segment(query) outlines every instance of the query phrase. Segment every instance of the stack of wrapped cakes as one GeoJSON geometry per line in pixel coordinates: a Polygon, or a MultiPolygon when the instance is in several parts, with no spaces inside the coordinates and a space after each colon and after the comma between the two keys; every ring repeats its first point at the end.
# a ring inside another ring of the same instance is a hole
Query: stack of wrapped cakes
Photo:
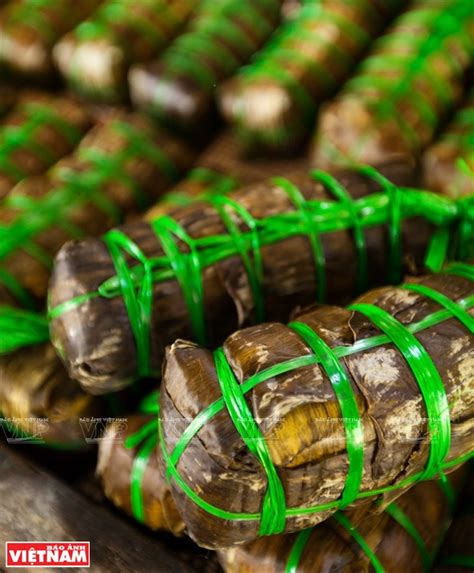
{"type": "MultiPolygon", "coordinates": [[[[0,540],[81,541],[90,534],[93,571],[201,571],[234,573],[463,572],[474,569],[471,460],[474,447],[474,6],[467,0],[0,0],[0,420],[3,431],[0,462],[20,469],[12,499],[25,500],[24,458],[37,469],[39,496],[58,494],[48,519],[34,502],[20,525],[0,524],[0,540]],[[116,558],[99,559],[101,527],[116,558]],[[85,510],[72,509],[79,491],[85,510]],[[122,557],[128,543],[136,554],[122,557]]],[[[14,504],[0,501],[6,516],[14,504]]]]}

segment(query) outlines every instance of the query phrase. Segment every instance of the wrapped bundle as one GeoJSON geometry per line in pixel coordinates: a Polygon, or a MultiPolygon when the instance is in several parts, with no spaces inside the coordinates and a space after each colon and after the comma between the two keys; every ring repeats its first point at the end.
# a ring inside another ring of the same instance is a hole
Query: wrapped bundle
{"type": "Polygon", "coordinates": [[[160,432],[164,464],[172,485],[173,497],[190,536],[199,544],[209,548],[225,548],[255,540],[258,536],[294,532],[313,526],[362,498],[387,499],[419,480],[430,478],[471,456],[473,440],[474,267],[460,264],[445,273],[412,280],[401,287],[383,287],[368,292],[348,307],[321,306],[305,311],[289,324],[266,323],[235,332],[214,352],[179,339],[167,351],[160,394],[160,432]]]}
{"type": "Polygon", "coordinates": [[[157,433],[157,419],[155,415],[138,415],[129,417],[126,429],[121,424],[115,423],[109,425],[103,439],[100,443],[97,468],[97,474],[101,481],[106,496],[118,507],[152,529],[166,530],[178,535],[183,532],[184,525],[173,501],[169,487],[158,464],[158,455],[160,451],[157,433]]]}
{"type": "Polygon", "coordinates": [[[130,215],[148,206],[188,168],[194,159],[194,152],[181,142],[160,130],[156,130],[145,118],[123,114],[114,116],[88,133],[74,153],[58,163],[43,177],[27,179],[21,182],[11,191],[0,212],[0,300],[8,300],[8,294],[23,304],[31,305],[31,298],[44,298],[54,255],[69,238],[78,238],[85,234],[96,235],[130,215]]]}
{"type": "Polygon", "coordinates": [[[42,94],[35,94],[24,97],[15,107],[0,126],[0,199],[6,195],[14,183],[26,177],[43,172],[61,158],[72,151],[91,124],[91,118],[84,108],[74,101],[65,97],[42,94]]]}
{"type": "Polygon", "coordinates": [[[368,512],[366,508],[359,508],[347,513],[336,513],[334,517],[317,527],[304,530],[297,534],[282,535],[266,537],[247,545],[220,552],[220,560],[226,573],[297,573],[323,571],[354,573],[374,571],[378,573],[399,573],[405,571],[412,573],[424,573],[428,571],[439,542],[450,520],[453,498],[465,472],[460,469],[452,475],[453,487],[446,477],[441,481],[428,481],[417,485],[379,513],[368,512]]]}
{"type": "Polygon", "coordinates": [[[24,435],[30,443],[34,437],[36,442],[50,447],[64,449],[80,449],[86,447],[85,427],[81,427],[80,418],[102,415],[103,407],[101,401],[84,392],[78,384],[69,378],[52,345],[46,342],[40,345],[26,347],[4,355],[0,354],[0,411],[3,417],[2,423],[7,425],[3,432],[11,438],[20,438],[24,435]]]}
{"type": "Polygon", "coordinates": [[[171,2],[164,0],[141,0],[137,3],[126,0],[107,0],[92,16],[60,40],[54,49],[53,56],[61,73],[75,90],[89,97],[102,101],[115,102],[124,100],[127,94],[127,73],[129,66],[133,63],[144,61],[157,56],[167,45],[185,23],[196,4],[196,0],[175,0],[171,2]]]}
{"type": "Polygon", "coordinates": [[[58,449],[82,449],[86,447],[84,428],[81,427],[80,418],[100,415],[103,411],[103,403],[84,392],[77,383],[69,378],[49,339],[48,323],[45,316],[5,305],[0,299],[0,425],[6,438],[15,442],[34,443],[58,449]]]}
{"type": "Polygon", "coordinates": [[[245,63],[255,51],[259,49],[274,29],[279,18],[280,0],[205,0],[190,25],[189,30],[178,38],[164,53],[160,59],[150,64],[132,66],[129,76],[129,84],[132,102],[180,131],[198,134],[212,120],[214,113],[214,92],[217,86],[245,63]]]}
{"type": "Polygon", "coordinates": [[[473,90],[466,105],[456,114],[454,119],[442,135],[438,142],[428,148],[423,157],[422,162],[424,186],[429,189],[456,198],[462,196],[474,195],[474,90],[473,90]]]}
{"type": "Polygon", "coordinates": [[[474,482],[472,479],[473,475],[471,470],[470,480],[461,498],[459,510],[456,515],[448,531],[437,560],[433,573],[467,573],[474,569],[474,552],[472,546],[472,533],[474,530],[474,482]]]}
{"type": "MultiPolygon", "coordinates": [[[[93,394],[119,390],[140,376],[159,375],[165,346],[178,338],[186,337],[205,343],[215,343],[240,326],[268,319],[285,321],[295,304],[309,304],[316,300],[348,300],[352,293],[365,290],[365,286],[400,281],[402,272],[423,270],[427,251],[442,261],[447,242],[456,237],[460,213],[455,203],[437,195],[395,186],[372,168],[356,168],[332,176],[325,172],[302,173],[289,179],[277,178],[243,188],[226,196],[209,197],[173,211],[173,217],[163,216],[151,222],[132,223],[111,231],[102,238],[67,243],[57,256],[50,285],[50,313],[52,340],[72,377],[93,394]]],[[[472,243],[466,233],[459,243],[472,243]]]]}
{"type": "Polygon", "coordinates": [[[44,0],[13,0],[0,10],[0,69],[3,67],[10,72],[31,79],[43,81],[50,81],[55,71],[52,59],[52,48],[58,39],[90,14],[99,5],[99,0],[62,0],[58,1],[44,0]]]}
{"type": "Polygon", "coordinates": [[[404,161],[414,164],[421,149],[430,143],[440,122],[461,99],[466,72],[474,60],[474,16],[471,0],[417,0],[411,9],[398,18],[387,34],[378,40],[357,73],[347,84],[339,96],[322,110],[313,151],[313,164],[323,168],[339,163],[358,162],[379,165],[392,161],[404,161]]]}
{"type": "Polygon", "coordinates": [[[310,3],[303,6],[294,20],[286,23],[248,66],[223,86],[219,95],[220,108],[225,118],[235,126],[239,138],[249,152],[287,154],[299,149],[306,138],[313,124],[318,103],[334,92],[350,72],[374,36],[381,31],[388,20],[404,2],[372,0],[333,0],[319,3],[310,3]]]}

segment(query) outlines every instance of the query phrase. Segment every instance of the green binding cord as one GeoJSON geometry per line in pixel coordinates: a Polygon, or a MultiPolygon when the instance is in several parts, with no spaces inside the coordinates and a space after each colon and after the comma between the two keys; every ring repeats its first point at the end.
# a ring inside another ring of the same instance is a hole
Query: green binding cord
{"type": "Polygon", "coordinates": [[[427,298],[431,299],[451,312],[451,314],[468,329],[471,333],[474,332],[474,318],[469,315],[465,310],[460,307],[445,295],[431,288],[424,285],[414,283],[403,285],[402,288],[416,292],[421,294],[427,298]]]}
{"type": "Polygon", "coordinates": [[[157,444],[158,439],[157,432],[157,419],[155,418],[145,424],[133,434],[127,437],[124,444],[127,449],[132,449],[136,448],[141,444],[134,458],[132,465],[130,479],[130,495],[132,511],[133,515],[139,522],[144,523],[145,512],[142,488],[144,475],[150,459],[151,455],[157,444]]]}
{"type": "MultiPolygon", "coordinates": [[[[423,216],[442,229],[452,225],[459,215],[456,204],[443,198],[422,192],[396,188],[371,167],[358,167],[360,174],[373,180],[381,187],[381,191],[353,201],[349,208],[348,197],[340,186],[316,170],[312,175],[315,180],[328,185],[328,192],[334,194],[339,201],[305,200],[298,189],[286,179],[277,178],[273,181],[286,193],[297,209],[262,219],[254,219],[249,212],[230,198],[212,195],[201,197],[213,206],[222,219],[229,234],[193,239],[182,226],[166,214],[154,220],[151,225],[165,252],[165,256],[149,259],[149,265],[143,257],[135,259],[140,263],[125,271],[125,262],[118,267],[123,270],[103,283],[98,289],[67,301],[49,311],[50,321],[84,302],[99,296],[112,298],[121,295],[121,285],[127,285],[127,310],[140,306],[150,306],[152,302],[139,300],[132,304],[131,297],[144,296],[140,283],[147,273],[147,283],[155,283],[170,280],[177,280],[181,288],[189,313],[195,339],[205,345],[208,338],[204,315],[202,270],[212,265],[236,255],[240,255],[248,277],[253,299],[256,319],[264,320],[262,247],[299,235],[308,236],[314,256],[316,271],[316,291],[320,300],[324,299],[326,288],[325,259],[320,237],[324,233],[353,229],[359,256],[357,285],[367,282],[365,258],[361,254],[364,228],[389,223],[389,262],[396,271],[388,274],[388,280],[398,278],[401,270],[401,221],[404,216],[423,216]],[[233,220],[232,211],[249,228],[242,232],[233,220]],[[176,237],[184,245],[184,252],[176,242],[176,237]],[[127,272],[127,277],[121,278],[120,272],[127,272]]],[[[136,341],[140,373],[151,373],[150,365],[144,361],[150,353],[142,347],[149,346],[140,333],[149,326],[140,326],[141,315],[136,313],[130,318],[136,341]]],[[[121,236],[114,258],[124,257],[119,251],[126,245],[129,252],[140,250],[129,237],[121,236]]],[[[117,235],[106,239],[107,245],[114,244],[117,235]]],[[[442,251],[446,257],[447,242],[442,251]]],[[[433,242],[427,251],[429,256],[433,242]]]]}
{"type": "Polygon", "coordinates": [[[227,410],[238,432],[249,449],[259,460],[267,476],[267,488],[263,501],[259,535],[269,535],[281,533],[285,530],[285,514],[286,508],[285,493],[276,469],[271,459],[270,453],[261,430],[254,419],[250,409],[247,404],[240,385],[228,363],[223,350],[219,349],[213,353],[218,380],[227,410]]]}
{"type": "Polygon", "coordinates": [[[122,294],[127,310],[133,334],[136,341],[138,371],[140,376],[148,375],[148,368],[142,368],[149,364],[150,350],[150,324],[152,300],[152,287],[151,276],[149,272],[145,272],[140,287],[139,293],[137,297],[134,288],[134,284],[131,278],[129,269],[120,249],[124,249],[127,254],[135,258],[143,264],[145,271],[149,266],[149,261],[135,244],[128,241],[126,236],[119,229],[113,229],[104,238],[116,271],[121,281],[120,285],[122,294]]]}
{"type": "MultiPolygon", "coordinates": [[[[432,8],[420,6],[417,10],[408,11],[400,20],[400,28],[395,28],[393,33],[382,37],[376,45],[375,52],[366,59],[359,74],[349,81],[344,92],[362,99],[367,99],[372,113],[377,121],[376,126],[395,117],[400,126],[400,134],[407,142],[412,149],[418,149],[423,142],[414,126],[418,124],[410,117],[420,118],[423,125],[435,130],[438,115],[436,108],[437,104],[443,106],[440,110],[446,110],[455,96],[448,81],[440,81],[437,68],[433,65],[437,54],[442,54],[452,73],[459,77],[459,64],[452,53],[445,46],[449,45],[448,39],[457,34],[468,50],[468,30],[461,25],[471,16],[469,2],[458,0],[447,6],[440,5],[432,8]],[[420,89],[414,93],[412,87],[421,76],[422,81],[429,81],[435,95],[434,102],[426,98],[426,93],[420,89]],[[421,35],[413,34],[408,38],[406,31],[414,26],[424,28],[428,31],[420,43],[421,35]],[[398,113],[396,106],[407,102],[410,97],[410,114],[398,113]],[[382,75],[387,68],[403,70],[402,74],[394,74],[392,78],[382,75]],[[401,53],[397,46],[403,40],[411,51],[401,53]],[[378,88],[378,98],[373,99],[374,87],[378,88]]],[[[364,137],[355,141],[353,152],[357,155],[357,147],[364,145],[364,137]]],[[[368,129],[365,135],[366,138],[372,130],[368,129]]]]}
{"type": "Polygon", "coordinates": [[[26,115],[26,121],[20,125],[4,126],[0,131],[0,171],[4,171],[8,177],[15,181],[22,179],[26,174],[13,163],[11,158],[14,153],[23,148],[38,156],[46,165],[52,164],[56,159],[50,150],[36,143],[33,138],[36,130],[48,126],[52,127],[66,139],[70,145],[74,145],[81,139],[81,131],[75,126],[69,123],[55,112],[54,108],[39,103],[30,102],[23,104],[19,109],[26,115]]]}
{"type": "Polygon", "coordinates": [[[359,171],[375,181],[386,191],[390,198],[390,218],[388,227],[389,237],[389,254],[387,272],[388,282],[395,284],[401,281],[402,275],[402,243],[401,236],[402,214],[402,209],[400,189],[392,183],[374,168],[370,166],[362,166],[359,171]]]}
{"type": "MultiPolygon", "coordinates": [[[[405,327],[390,315],[378,307],[360,304],[348,307],[369,314],[372,321],[386,333],[359,341],[350,346],[344,346],[332,348],[333,357],[339,358],[392,342],[399,348],[410,366],[414,371],[427,407],[429,419],[430,435],[437,438],[431,445],[428,462],[424,470],[408,477],[396,484],[357,494],[356,499],[364,498],[399,489],[420,480],[430,478],[442,469],[447,469],[473,456],[472,452],[448,462],[445,461],[450,442],[450,429],[449,410],[445,391],[435,367],[426,351],[414,336],[414,334],[454,317],[448,307],[435,312],[418,322],[405,327]]],[[[244,513],[230,512],[217,507],[204,500],[186,483],[177,470],[177,464],[183,452],[190,442],[211,418],[226,408],[226,400],[222,397],[205,408],[192,420],[177,442],[171,454],[167,450],[163,435],[161,421],[158,417],[159,438],[167,470],[167,479],[173,478],[186,495],[200,507],[209,513],[222,519],[251,521],[261,519],[262,513],[244,513]]],[[[275,365],[255,374],[239,385],[239,391],[244,396],[260,383],[284,373],[293,371],[298,368],[314,364],[321,364],[321,358],[316,355],[307,355],[275,365]]],[[[311,507],[295,508],[287,508],[285,512],[286,518],[331,509],[339,509],[343,503],[341,498],[335,501],[311,507]]],[[[457,264],[447,268],[446,273],[474,278],[474,269],[468,265],[457,264]]],[[[474,307],[474,295],[454,303],[464,310],[474,307]]],[[[219,360],[226,358],[221,351],[219,360]]],[[[331,364],[329,368],[333,370],[335,365],[331,364]]],[[[350,434],[346,429],[346,438],[350,434]]]]}
{"type": "Polygon", "coordinates": [[[367,557],[368,557],[371,564],[374,569],[375,573],[385,573],[385,570],[377,557],[361,534],[357,530],[345,514],[337,512],[334,516],[334,520],[346,530],[354,539],[363,550],[367,557]]]}
{"type": "Polygon", "coordinates": [[[326,262],[320,236],[316,227],[313,223],[311,213],[308,208],[307,203],[300,191],[293,183],[286,179],[280,177],[272,179],[272,182],[284,189],[297,209],[302,213],[302,222],[304,226],[304,231],[309,239],[315,262],[316,270],[316,277],[315,282],[317,286],[316,300],[321,302],[326,299],[326,279],[325,268],[326,262]]]}
{"type": "Polygon", "coordinates": [[[340,504],[341,509],[345,508],[357,498],[362,480],[364,460],[364,441],[363,426],[354,392],[352,388],[346,371],[327,344],[306,324],[299,322],[291,322],[287,326],[297,332],[318,358],[328,376],[338,401],[343,418],[346,435],[346,447],[348,456],[349,466],[340,504]]]}
{"type": "Polygon", "coordinates": [[[402,354],[410,367],[417,382],[424,400],[428,418],[428,424],[430,435],[430,452],[427,465],[422,479],[431,479],[439,470],[449,451],[451,438],[449,407],[443,383],[434,363],[425,349],[415,336],[401,323],[386,311],[376,306],[363,303],[351,304],[348,309],[358,312],[368,317],[371,322],[386,334],[402,354]]]}
{"type": "MultiPolygon", "coordinates": [[[[424,572],[428,572],[435,556],[435,550],[431,554],[427,548],[423,538],[411,520],[396,503],[391,503],[383,511],[389,515],[400,525],[412,539],[418,548],[423,565],[424,572]]],[[[303,552],[314,529],[313,527],[300,531],[297,536],[289,555],[284,573],[297,573],[298,568],[303,552]]],[[[454,509],[453,501],[455,500],[455,494],[451,484],[444,473],[440,471],[440,477],[438,483],[442,489],[447,499],[451,513],[453,513],[454,509]]],[[[374,555],[372,549],[368,554],[366,550],[368,546],[366,542],[359,545],[371,562],[374,555]]],[[[356,529],[352,524],[348,530],[351,535],[356,529]]],[[[339,511],[333,518],[338,521],[336,516],[340,516],[339,511]]],[[[386,571],[379,561],[382,572],[386,571]]],[[[359,536],[356,541],[363,538],[359,536]]]]}
{"type": "Polygon", "coordinates": [[[23,347],[37,345],[49,341],[49,333],[48,322],[45,316],[19,309],[0,305],[0,355],[7,354],[23,347]]]}
{"type": "Polygon", "coordinates": [[[311,535],[313,528],[309,528],[299,532],[296,537],[295,541],[290,552],[285,568],[285,573],[297,573],[299,564],[304,550],[311,535]]]}
{"type": "Polygon", "coordinates": [[[145,510],[142,490],[144,475],[151,456],[158,442],[158,424],[157,415],[159,414],[158,391],[154,391],[145,397],[141,402],[138,409],[140,413],[145,414],[155,415],[154,419],[146,423],[135,432],[126,438],[124,445],[126,449],[133,449],[139,447],[142,443],[135,456],[132,465],[130,477],[130,495],[132,514],[139,522],[144,523],[145,510]]]}
{"type": "MultiPolygon", "coordinates": [[[[210,2],[203,8],[188,32],[180,36],[166,51],[161,59],[164,76],[181,76],[193,78],[202,91],[211,92],[220,81],[231,74],[247,58],[254,52],[270,33],[272,28],[271,19],[278,14],[279,3],[274,0],[256,3],[246,0],[242,8],[242,2],[227,0],[216,6],[210,2]],[[191,64],[187,55],[192,52],[197,56],[191,64]]],[[[159,102],[155,98],[154,109],[155,113],[163,113],[159,102]]]]}
{"type": "MultiPolygon", "coordinates": [[[[286,62],[298,62],[298,69],[304,69],[307,77],[318,77],[318,86],[329,92],[337,82],[337,76],[305,54],[299,45],[321,46],[321,52],[330,54],[336,59],[338,66],[344,69],[353,58],[351,54],[332,43],[321,32],[325,24],[340,30],[341,34],[350,37],[362,47],[368,42],[369,36],[364,29],[351,19],[330,11],[319,4],[312,3],[303,6],[294,20],[287,22],[272,36],[263,49],[254,56],[253,61],[242,69],[240,76],[244,82],[251,85],[256,81],[270,79],[277,82],[287,90],[294,101],[303,119],[311,120],[316,108],[316,104],[312,90],[297,80],[286,62]]],[[[258,136],[268,139],[270,133],[266,131],[258,136]]],[[[279,133],[286,138],[291,134],[280,129],[279,133]]],[[[360,9],[362,14],[367,4],[360,9]]],[[[240,126],[245,132],[245,126],[240,126]]]]}
{"type": "Polygon", "coordinates": [[[246,271],[252,293],[255,309],[255,322],[261,322],[264,320],[265,308],[263,288],[263,262],[261,252],[261,248],[257,224],[256,220],[242,207],[236,202],[229,198],[224,196],[215,195],[211,197],[207,196],[207,201],[213,205],[227,229],[233,240],[236,250],[240,256],[246,271]],[[242,221],[244,221],[248,228],[251,236],[250,247],[252,251],[253,260],[249,257],[247,244],[238,227],[231,216],[232,212],[239,216],[242,221]]]}
{"type": "Polygon", "coordinates": [[[423,565],[423,570],[427,572],[429,570],[433,557],[428,550],[422,536],[420,534],[411,520],[401,508],[395,503],[391,503],[383,510],[394,519],[409,535],[417,546],[423,565]]]}
{"type": "MultiPolygon", "coordinates": [[[[52,179],[52,190],[40,199],[25,197],[8,198],[3,205],[22,210],[17,218],[8,225],[0,226],[0,261],[5,259],[17,249],[27,250],[48,268],[52,263],[52,257],[47,253],[42,252],[33,240],[39,233],[56,224],[73,238],[81,238],[82,232],[68,221],[66,216],[70,209],[86,201],[91,201],[117,224],[123,220],[122,214],[112,199],[105,194],[104,187],[107,182],[117,180],[129,186],[138,205],[144,207],[148,201],[145,195],[125,170],[126,161],[133,157],[145,157],[162,171],[170,181],[174,181],[179,174],[172,160],[161,150],[155,147],[147,135],[123,120],[116,120],[111,125],[111,129],[116,130],[127,142],[122,151],[111,156],[99,152],[93,148],[89,151],[85,149],[81,150],[81,159],[91,164],[92,168],[78,172],[69,169],[55,168],[51,171],[52,179]]],[[[34,302],[28,292],[4,269],[0,269],[0,281],[23,305],[33,308],[34,302]]]]}
{"type": "MultiPolygon", "coordinates": [[[[330,190],[333,195],[343,204],[344,204],[351,215],[355,247],[357,255],[357,264],[358,262],[356,290],[358,294],[366,291],[368,287],[368,256],[363,226],[353,200],[345,188],[330,174],[320,170],[315,170],[310,173],[314,180],[323,184],[326,189],[330,190]]],[[[387,189],[385,182],[381,187],[387,189]]],[[[397,208],[400,208],[400,201],[397,208]]]]}

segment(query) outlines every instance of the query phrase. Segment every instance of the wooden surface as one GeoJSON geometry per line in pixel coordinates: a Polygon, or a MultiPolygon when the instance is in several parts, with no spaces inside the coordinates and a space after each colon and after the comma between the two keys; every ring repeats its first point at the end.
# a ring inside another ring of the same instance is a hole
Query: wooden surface
{"type": "MultiPolygon", "coordinates": [[[[28,463],[8,446],[0,445],[0,572],[5,564],[5,541],[49,541],[58,540],[91,541],[91,570],[81,569],[95,573],[134,572],[154,573],[167,572],[186,573],[200,569],[189,564],[189,556],[174,555],[167,549],[165,540],[148,538],[112,514],[97,506],[48,473],[28,463]]],[[[41,569],[54,572],[59,569],[41,569]]],[[[12,573],[21,569],[9,569],[12,573]]],[[[71,573],[79,569],[68,569],[71,573]]]]}

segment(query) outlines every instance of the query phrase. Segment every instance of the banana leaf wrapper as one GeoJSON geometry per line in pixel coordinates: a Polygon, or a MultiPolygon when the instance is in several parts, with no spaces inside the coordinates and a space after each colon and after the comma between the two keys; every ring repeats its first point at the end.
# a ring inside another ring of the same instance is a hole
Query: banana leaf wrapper
{"type": "Polygon", "coordinates": [[[259,49],[270,35],[278,23],[281,4],[280,0],[206,0],[198,10],[187,31],[174,41],[158,60],[148,64],[132,66],[129,75],[129,88],[133,103],[176,129],[194,135],[202,136],[203,129],[208,130],[215,120],[214,92],[217,86],[249,60],[253,53],[259,49]]]}
{"type": "Polygon", "coordinates": [[[11,191],[0,212],[0,299],[14,298],[25,306],[31,306],[36,298],[44,301],[54,255],[68,239],[90,235],[99,235],[115,224],[138,213],[148,207],[190,167],[196,152],[179,140],[154,126],[145,118],[130,114],[116,114],[87,134],[73,154],[61,160],[44,176],[23,180],[11,191]]]}
{"type": "Polygon", "coordinates": [[[454,198],[474,195],[474,89],[465,106],[458,111],[453,120],[442,134],[439,140],[427,149],[422,158],[423,184],[426,188],[454,198]]]}
{"type": "Polygon", "coordinates": [[[58,160],[71,152],[91,125],[91,117],[84,107],[73,100],[66,97],[36,93],[22,97],[20,101],[6,117],[0,127],[0,199],[4,198],[14,184],[26,177],[31,176],[44,172],[58,160]]]}
{"type": "Polygon", "coordinates": [[[223,85],[219,92],[219,107],[226,120],[232,124],[244,149],[249,153],[287,155],[299,150],[310,133],[316,114],[318,104],[335,92],[352,70],[372,39],[381,32],[386,24],[406,2],[400,1],[356,0],[350,2],[344,1],[309,3],[302,7],[294,19],[282,25],[276,34],[247,67],[223,85]]]}
{"type": "Polygon", "coordinates": [[[347,162],[365,163],[372,165],[393,161],[403,161],[415,164],[423,148],[431,142],[439,125],[461,100],[468,71],[474,60],[474,15],[469,1],[462,0],[444,1],[416,1],[411,8],[397,19],[385,35],[377,41],[354,77],[347,82],[341,94],[321,109],[312,152],[313,164],[323,168],[347,162]]]}
{"type": "Polygon", "coordinates": [[[127,514],[135,516],[138,520],[153,530],[166,530],[178,535],[182,534],[184,525],[172,498],[170,489],[158,464],[159,445],[157,439],[157,426],[156,415],[130,415],[126,424],[113,423],[109,425],[103,439],[100,443],[96,473],[100,479],[106,497],[127,514]],[[133,498],[139,496],[138,502],[133,498]],[[138,503],[138,509],[133,508],[138,503]]]}
{"type": "Polygon", "coordinates": [[[70,242],[63,247],[56,258],[50,286],[50,317],[52,340],[72,377],[93,393],[111,392],[126,386],[139,376],[159,376],[165,346],[181,336],[207,343],[221,341],[235,328],[264,320],[286,320],[295,305],[309,304],[317,300],[347,300],[367,282],[371,285],[402,280],[397,273],[408,271],[418,272],[424,268],[424,259],[438,226],[449,227],[455,237],[457,210],[455,204],[436,195],[410,190],[401,191],[402,223],[394,223],[390,214],[390,194],[383,190],[375,172],[345,171],[331,179],[328,186],[304,172],[289,179],[276,179],[249,186],[223,197],[201,200],[172,212],[173,217],[161,217],[151,223],[137,222],[121,227],[99,239],[70,242]],[[364,251],[354,245],[352,208],[333,200],[334,181],[339,182],[358,203],[358,209],[372,215],[375,206],[375,217],[364,232],[364,251]],[[118,273],[127,275],[134,285],[124,294],[118,273]],[[137,320],[135,300],[144,311],[137,320]],[[315,209],[312,216],[306,209],[315,209]]]}
{"type": "Polygon", "coordinates": [[[237,331],[214,353],[191,342],[178,340],[168,349],[160,393],[160,431],[165,471],[172,480],[172,494],[191,538],[204,547],[216,549],[239,545],[265,535],[299,531],[324,521],[336,511],[371,499],[386,504],[419,479],[430,479],[440,468],[447,471],[472,454],[473,432],[474,280],[473,267],[466,265],[448,274],[430,275],[409,281],[404,287],[383,287],[368,292],[347,308],[320,305],[301,313],[287,326],[275,321],[237,331]]]}
{"type": "Polygon", "coordinates": [[[472,464],[468,483],[462,494],[457,511],[446,535],[442,546],[437,558],[433,573],[466,573],[474,568],[474,552],[472,546],[472,536],[474,529],[474,485],[472,469],[472,464]]]}
{"type": "Polygon", "coordinates": [[[65,36],[57,43],[53,51],[55,61],[62,75],[73,89],[83,95],[98,101],[113,103],[126,100],[127,94],[127,71],[131,64],[144,61],[155,57],[166,47],[185,24],[196,5],[196,0],[177,0],[173,2],[162,0],[142,0],[138,3],[127,0],[108,0],[87,20],[65,36]]]}
{"type": "Polygon", "coordinates": [[[417,485],[378,514],[362,507],[337,516],[314,528],[295,534],[273,536],[262,538],[255,542],[226,551],[220,552],[220,561],[226,573],[250,573],[256,571],[263,573],[286,573],[293,570],[302,573],[325,571],[351,573],[368,573],[372,571],[391,573],[406,571],[421,573],[427,570],[451,517],[449,495],[459,487],[464,470],[460,469],[450,476],[453,485],[448,485],[448,493],[439,481],[428,481],[417,485]]]}
{"type": "Polygon", "coordinates": [[[53,46],[60,37],[73,28],[82,20],[88,17],[99,4],[99,0],[62,0],[58,1],[40,0],[33,2],[26,0],[14,0],[3,7],[0,12],[0,69],[4,68],[8,72],[14,75],[31,80],[47,83],[51,82],[55,75],[55,69],[52,57],[53,46]]]}
{"type": "Polygon", "coordinates": [[[47,342],[40,345],[19,349],[14,352],[0,356],[0,410],[2,418],[2,428],[7,439],[38,444],[62,450],[86,449],[87,445],[80,418],[103,415],[104,405],[100,400],[85,393],[77,383],[69,378],[52,345],[47,342]]]}

